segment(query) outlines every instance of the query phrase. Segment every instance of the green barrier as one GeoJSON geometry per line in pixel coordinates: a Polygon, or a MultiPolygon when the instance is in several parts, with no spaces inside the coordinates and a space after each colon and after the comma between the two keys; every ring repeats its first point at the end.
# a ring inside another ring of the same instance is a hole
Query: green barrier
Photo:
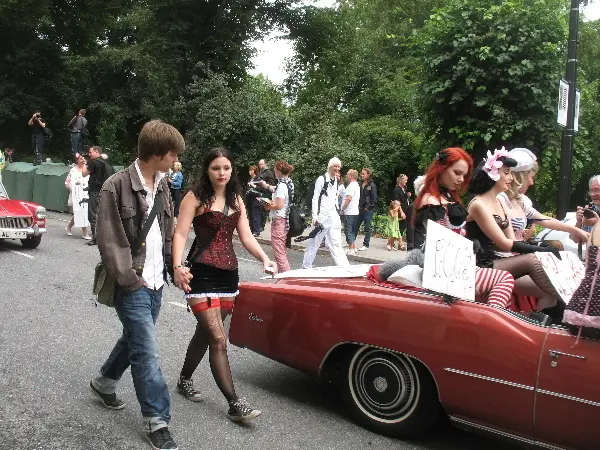
{"type": "Polygon", "coordinates": [[[35,166],[30,163],[20,162],[16,162],[7,165],[2,173],[2,181],[10,198],[18,200],[33,201],[34,177],[36,169],[41,166],[35,166]]]}
{"type": "Polygon", "coordinates": [[[68,208],[67,204],[69,192],[65,186],[65,181],[71,167],[56,163],[50,164],[43,164],[39,166],[34,176],[33,197],[33,201],[45,207],[46,209],[54,211],[67,212],[68,208]]]}

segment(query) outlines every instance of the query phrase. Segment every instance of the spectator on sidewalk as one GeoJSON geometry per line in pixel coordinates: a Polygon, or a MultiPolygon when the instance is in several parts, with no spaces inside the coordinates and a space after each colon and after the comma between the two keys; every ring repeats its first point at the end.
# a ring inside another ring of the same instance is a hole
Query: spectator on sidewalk
{"type": "Polygon", "coordinates": [[[361,177],[362,181],[360,194],[359,207],[359,217],[357,225],[357,230],[359,230],[362,223],[364,223],[364,229],[365,233],[362,246],[357,250],[361,251],[368,250],[371,238],[373,217],[377,203],[377,188],[372,179],[373,171],[368,168],[363,168],[361,172],[361,177]]]}
{"type": "MultiPolygon", "coordinates": [[[[72,229],[75,223],[75,218],[73,214],[73,197],[72,192],[73,186],[80,184],[87,178],[82,175],[86,164],[85,158],[79,154],[75,155],[76,164],[71,168],[65,181],[65,185],[69,191],[68,204],[69,211],[72,216],[66,228],[66,233],[68,236],[72,236],[72,229]]],[[[82,227],[83,239],[88,240],[92,239],[88,231],[88,227],[82,227]]]]}
{"type": "Polygon", "coordinates": [[[303,260],[302,268],[311,268],[321,243],[324,239],[327,247],[330,251],[336,265],[341,266],[348,266],[348,261],[345,253],[342,248],[341,231],[341,220],[337,209],[338,192],[339,186],[335,175],[340,172],[341,166],[341,161],[336,157],[330,159],[327,172],[316,179],[312,201],[312,211],[313,225],[318,232],[308,240],[306,249],[303,260]]]}
{"type": "Polygon", "coordinates": [[[247,208],[249,213],[249,219],[252,235],[257,238],[263,230],[262,220],[263,212],[263,203],[258,199],[261,197],[261,193],[259,185],[260,179],[258,167],[254,165],[249,167],[249,173],[250,179],[248,183],[249,188],[246,195],[247,208]]]}
{"type": "Polygon", "coordinates": [[[35,156],[35,160],[34,165],[38,165],[42,163],[43,153],[45,144],[45,140],[44,129],[46,126],[46,122],[41,116],[40,111],[35,111],[31,118],[29,119],[28,124],[32,129],[32,137],[31,135],[32,149],[35,156]]]}
{"type": "Polygon", "coordinates": [[[174,206],[174,214],[177,218],[179,214],[179,208],[181,201],[181,195],[183,184],[183,180],[182,167],[181,163],[178,161],[173,164],[172,171],[168,176],[167,180],[169,184],[171,194],[174,206]]]}
{"type": "MultiPolygon", "coordinates": [[[[414,201],[408,205],[408,206],[405,212],[406,217],[405,221],[406,225],[406,246],[408,251],[413,250],[414,248],[414,222],[413,218],[414,210],[414,201]]],[[[413,185],[414,185],[415,195],[417,198],[423,186],[425,179],[425,175],[421,175],[415,179],[413,185]]]]}
{"type": "Polygon", "coordinates": [[[104,183],[114,172],[113,168],[101,157],[102,153],[102,148],[98,146],[91,146],[88,152],[89,159],[86,166],[83,171],[84,177],[89,175],[88,190],[89,197],[88,206],[88,220],[89,220],[92,238],[87,245],[97,245],[95,235],[95,230],[100,200],[100,192],[104,183]]]}
{"type": "Polygon", "coordinates": [[[73,155],[78,154],[83,154],[84,150],[84,138],[88,133],[87,126],[88,122],[85,117],[86,113],[86,109],[80,109],[77,115],[72,118],[68,125],[70,131],[71,139],[71,150],[73,155]]]}
{"type": "MultiPolygon", "coordinates": [[[[120,410],[126,405],[116,394],[116,387],[129,366],[137,398],[141,408],[146,436],[155,450],[177,449],[168,427],[171,419],[169,390],[161,371],[156,338],[156,324],[162,303],[164,282],[167,276],[166,266],[171,263],[171,246],[174,226],[173,217],[174,210],[164,173],[168,171],[185,147],[184,139],[174,127],[155,119],[145,124],[138,137],[138,160],[111,178],[102,188],[101,203],[100,207],[102,212],[98,217],[97,237],[100,254],[108,272],[116,278],[115,309],[124,331],[98,373],[90,382],[91,391],[99,398],[107,409],[120,410]],[[135,255],[130,252],[142,230],[143,224],[140,218],[148,217],[155,205],[157,213],[151,224],[143,245],[135,255]]],[[[178,275],[187,283],[191,280],[186,272],[178,275]]],[[[100,151],[94,148],[95,160],[100,159],[100,151]]]]}
{"type": "MultiPolygon", "coordinates": [[[[273,172],[268,166],[265,160],[261,159],[258,164],[259,168],[259,176],[260,180],[264,181],[270,186],[275,186],[277,182],[276,178],[273,172]]],[[[268,212],[261,207],[261,232],[265,228],[268,212]]],[[[271,191],[266,188],[261,188],[262,195],[268,199],[272,198],[271,197],[271,191]]]]}
{"type": "Polygon", "coordinates": [[[346,241],[348,245],[348,249],[346,253],[349,255],[353,255],[357,253],[355,242],[358,233],[357,222],[358,224],[359,212],[360,187],[357,181],[358,177],[358,172],[353,169],[349,169],[346,175],[346,179],[348,184],[345,190],[345,197],[341,209],[341,213],[345,221],[345,231],[346,241]]]}
{"type": "MultiPolygon", "coordinates": [[[[402,211],[406,212],[410,203],[411,195],[407,188],[408,176],[404,174],[400,174],[397,179],[397,186],[393,189],[392,200],[396,200],[400,202],[401,207],[402,211]]],[[[406,230],[406,220],[401,220],[399,225],[401,233],[406,230]]]]}
{"type": "Polygon", "coordinates": [[[275,260],[277,265],[277,272],[282,273],[290,270],[290,265],[287,256],[287,248],[286,244],[289,227],[289,217],[290,205],[294,198],[294,185],[289,176],[293,170],[293,166],[284,161],[278,161],[275,166],[275,174],[279,183],[275,186],[270,186],[264,181],[260,182],[262,186],[272,191],[272,201],[265,204],[264,208],[270,212],[271,224],[271,243],[275,260]]]}
{"type": "Polygon", "coordinates": [[[400,232],[399,223],[400,220],[404,220],[406,217],[400,205],[400,201],[396,200],[392,200],[389,206],[387,222],[384,232],[385,237],[387,237],[387,242],[386,247],[388,251],[395,250],[406,250],[406,246],[402,241],[402,237],[400,232]],[[398,242],[398,247],[395,243],[396,239],[398,242]]]}

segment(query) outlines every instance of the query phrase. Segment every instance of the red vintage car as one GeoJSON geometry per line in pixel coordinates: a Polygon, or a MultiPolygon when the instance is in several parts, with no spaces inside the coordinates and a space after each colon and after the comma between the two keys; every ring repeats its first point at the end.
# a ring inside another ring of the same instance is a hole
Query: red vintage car
{"type": "Polygon", "coordinates": [[[386,285],[362,276],[349,278],[302,278],[299,271],[292,271],[284,278],[271,282],[242,283],[233,314],[230,333],[230,342],[337,385],[348,410],[355,420],[370,429],[386,435],[408,438],[424,433],[445,413],[456,427],[492,434],[524,445],[544,448],[597,449],[600,445],[600,359],[600,341],[574,336],[564,328],[544,325],[523,315],[470,301],[445,302],[442,296],[417,288],[386,285]]]}
{"type": "Polygon", "coordinates": [[[24,247],[30,249],[37,248],[41,242],[42,235],[46,233],[46,208],[31,202],[9,199],[7,192],[0,181],[0,239],[19,239],[24,247]]]}

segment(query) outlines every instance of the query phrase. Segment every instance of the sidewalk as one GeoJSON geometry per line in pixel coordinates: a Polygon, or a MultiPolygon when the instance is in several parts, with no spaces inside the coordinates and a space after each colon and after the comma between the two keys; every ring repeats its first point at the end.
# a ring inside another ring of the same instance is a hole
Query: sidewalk
{"type": "MultiPolygon", "coordinates": [[[[403,251],[388,251],[386,247],[387,240],[382,238],[371,237],[369,249],[364,251],[360,251],[355,255],[348,255],[348,260],[365,263],[380,263],[392,259],[400,259],[405,258],[407,252],[403,251]]],[[[258,243],[270,245],[270,220],[265,224],[265,229],[257,239],[258,243]]],[[[295,243],[292,238],[292,249],[300,251],[304,251],[308,241],[303,241],[299,243],[295,243]]],[[[364,235],[358,235],[356,242],[357,249],[362,245],[364,235]]],[[[328,248],[320,248],[318,254],[329,254],[328,248]]],[[[345,247],[346,245],[345,236],[342,231],[342,240],[345,247]]],[[[304,231],[305,236],[309,233],[310,229],[304,231]]]]}

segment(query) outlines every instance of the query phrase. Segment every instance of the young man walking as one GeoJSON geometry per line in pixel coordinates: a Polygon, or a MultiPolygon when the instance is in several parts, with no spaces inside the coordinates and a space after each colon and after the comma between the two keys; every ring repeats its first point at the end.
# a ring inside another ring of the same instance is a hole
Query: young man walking
{"type": "Polygon", "coordinates": [[[102,187],[96,233],[101,258],[107,269],[116,279],[118,285],[115,294],[115,309],[123,328],[123,333],[97,375],[90,383],[91,390],[108,409],[122,409],[125,403],[116,396],[117,383],[127,368],[131,365],[131,374],[140,406],[148,439],[153,449],[178,449],[168,429],[170,418],[170,399],[168,389],[159,365],[155,325],[161,306],[163,285],[167,277],[166,265],[171,261],[171,245],[174,226],[174,211],[168,186],[164,175],[177,160],[185,146],[183,137],[174,127],[157,120],[146,123],[138,138],[138,160],[111,178],[102,187]],[[131,247],[156,203],[157,213],[146,237],[141,244],[140,251],[132,256],[131,247]]]}
{"type": "Polygon", "coordinates": [[[367,168],[363,168],[361,174],[362,184],[360,185],[359,218],[356,227],[357,231],[364,222],[365,233],[363,241],[363,246],[357,250],[362,251],[368,250],[372,231],[372,223],[377,201],[377,188],[372,179],[373,173],[371,169],[367,168]]]}
{"type": "Polygon", "coordinates": [[[335,157],[328,162],[328,171],[323,175],[319,176],[315,183],[314,191],[312,201],[312,209],[313,225],[318,232],[308,240],[306,249],[303,260],[302,268],[311,268],[321,243],[325,238],[325,244],[330,251],[336,265],[341,266],[345,266],[349,265],[346,255],[342,247],[341,226],[341,222],[339,213],[337,209],[339,205],[338,200],[338,192],[339,186],[337,176],[339,175],[341,167],[341,161],[335,157]]]}

